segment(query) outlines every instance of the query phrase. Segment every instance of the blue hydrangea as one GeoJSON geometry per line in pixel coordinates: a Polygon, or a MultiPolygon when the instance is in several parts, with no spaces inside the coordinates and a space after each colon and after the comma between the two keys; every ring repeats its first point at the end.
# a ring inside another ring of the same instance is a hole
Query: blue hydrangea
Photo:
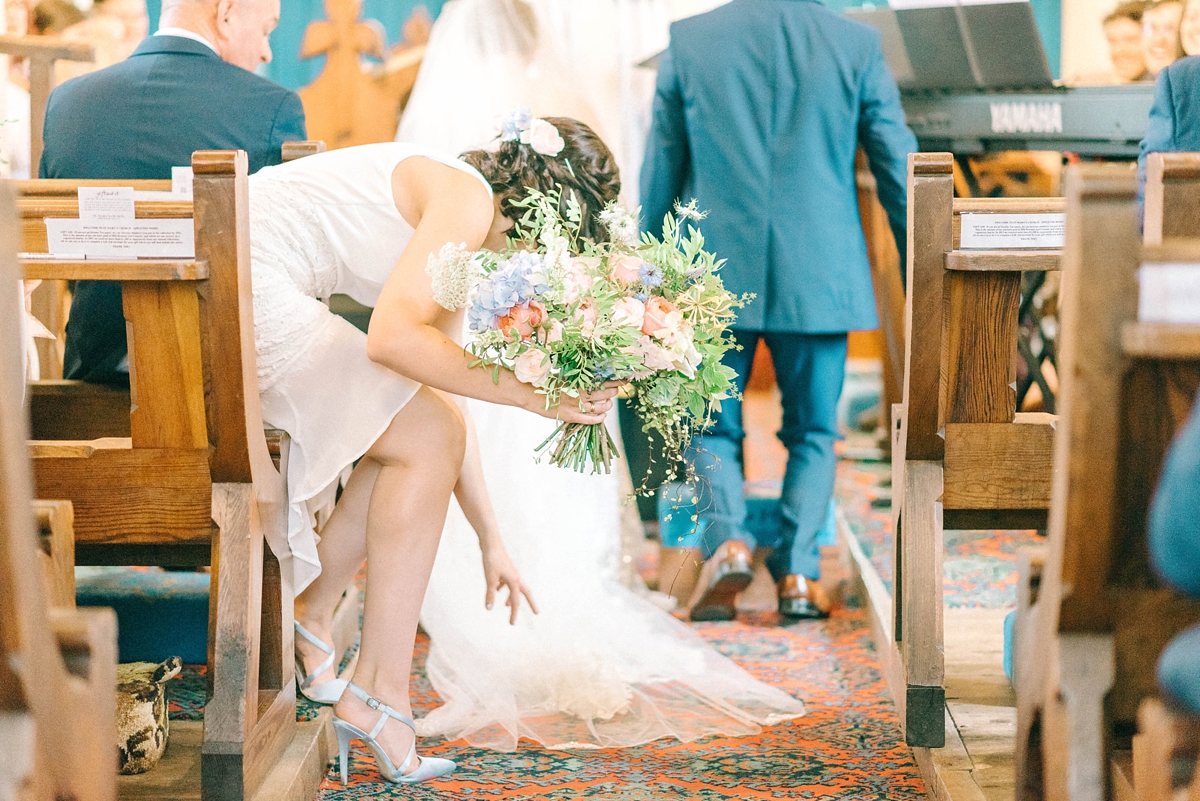
{"type": "Polygon", "coordinates": [[[631,296],[635,299],[643,303],[647,302],[649,298],[649,295],[645,293],[635,293],[631,296]]]}
{"type": "Polygon", "coordinates": [[[506,260],[480,284],[468,313],[470,330],[481,331],[497,328],[501,317],[507,314],[514,307],[535,298],[537,287],[530,281],[530,274],[543,270],[544,262],[542,255],[521,251],[506,260]]]}
{"type": "Polygon", "coordinates": [[[614,368],[605,361],[596,365],[594,369],[594,376],[597,381],[604,382],[614,379],[616,375],[614,368]]]}
{"type": "Polygon", "coordinates": [[[503,141],[519,141],[521,133],[529,128],[533,120],[532,111],[527,107],[521,107],[501,117],[499,126],[500,130],[499,138],[503,141]]]}
{"type": "Polygon", "coordinates": [[[644,263],[640,269],[639,276],[643,284],[650,287],[656,287],[661,285],[663,281],[663,274],[660,268],[649,263],[644,263]]]}

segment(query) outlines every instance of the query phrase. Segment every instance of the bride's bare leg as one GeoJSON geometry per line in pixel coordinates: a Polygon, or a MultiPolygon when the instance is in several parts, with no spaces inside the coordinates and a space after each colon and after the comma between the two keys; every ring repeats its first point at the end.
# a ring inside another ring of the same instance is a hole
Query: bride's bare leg
{"type": "MultiPolygon", "coordinates": [[[[331,642],[333,615],[342,595],[362,567],[367,555],[366,530],[370,499],[382,465],[372,458],[366,457],[358,463],[348,480],[335,509],[322,530],[318,550],[322,571],[309,587],[295,599],[295,619],[325,643],[331,642]]],[[[304,658],[308,671],[318,667],[327,655],[303,638],[296,637],[296,648],[304,658]]],[[[337,663],[314,680],[317,684],[336,678],[337,663]]]]}
{"type": "MultiPolygon", "coordinates": [[[[436,555],[449,503],[464,457],[465,431],[461,415],[453,403],[424,387],[394,420],[390,428],[367,455],[381,465],[370,495],[366,525],[368,577],[360,654],[353,681],[369,693],[400,712],[410,715],[409,686],[414,643],[420,609],[436,555]]],[[[370,732],[379,715],[354,695],[345,693],[336,708],[338,716],[370,732]]],[[[402,762],[414,738],[410,729],[394,722],[385,727],[378,741],[398,764],[402,762]]]]}

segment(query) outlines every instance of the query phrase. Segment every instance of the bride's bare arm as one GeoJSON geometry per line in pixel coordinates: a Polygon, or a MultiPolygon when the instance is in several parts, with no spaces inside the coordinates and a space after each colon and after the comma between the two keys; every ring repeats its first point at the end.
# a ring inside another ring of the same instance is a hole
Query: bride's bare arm
{"type": "MultiPolygon", "coordinates": [[[[471,356],[436,326],[441,315],[448,313],[434,301],[430,277],[425,273],[428,260],[448,243],[462,243],[471,250],[481,247],[490,229],[495,210],[490,195],[476,177],[427,159],[413,158],[402,162],[393,185],[403,185],[404,196],[400,211],[418,217],[413,236],[384,287],[374,311],[368,333],[368,356],[374,361],[427,386],[462,396],[521,408],[564,421],[590,424],[602,422],[605,414],[583,414],[572,398],[557,409],[545,410],[544,399],[529,385],[519,382],[511,371],[501,370],[495,383],[491,369],[468,369],[471,356]]],[[[607,389],[586,398],[598,402],[600,410],[606,410],[615,391],[607,389]]]]}
{"type": "Polygon", "coordinates": [[[524,584],[516,567],[509,555],[501,536],[498,523],[487,488],[480,456],[475,425],[464,400],[458,399],[466,424],[468,439],[464,462],[454,493],[466,518],[478,536],[484,567],[486,587],[485,605],[489,610],[493,608],[496,593],[502,588],[507,588],[508,596],[505,603],[510,609],[510,623],[515,624],[523,595],[536,615],[538,608],[528,586],[524,584]]]}

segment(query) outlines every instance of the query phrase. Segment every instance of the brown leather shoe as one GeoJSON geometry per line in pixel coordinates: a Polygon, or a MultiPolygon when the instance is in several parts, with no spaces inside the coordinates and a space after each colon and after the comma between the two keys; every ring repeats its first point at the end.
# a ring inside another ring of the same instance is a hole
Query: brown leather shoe
{"type": "Polygon", "coordinates": [[[704,563],[697,586],[698,598],[692,603],[689,616],[692,621],[723,621],[734,620],[736,613],[735,602],[737,597],[753,580],[752,555],[747,545],[739,540],[728,540],[720,546],[711,558],[704,563]]]}
{"type": "Polygon", "coordinates": [[[832,608],[832,603],[828,595],[818,582],[799,575],[789,575],[778,581],[779,605],[779,613],[785,617],[815,619],[828,617],[832,608]]]}

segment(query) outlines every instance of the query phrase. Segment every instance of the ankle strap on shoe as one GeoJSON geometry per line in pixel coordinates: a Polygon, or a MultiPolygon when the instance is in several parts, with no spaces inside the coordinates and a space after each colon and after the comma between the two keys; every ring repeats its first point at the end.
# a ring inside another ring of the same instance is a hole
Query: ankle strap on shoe
{"type": "Polygon", "coordinates": [[[378,736],[389,717],[397,720],[416,732],[415,722],[409,717],[400,713],[391,707],[383,703],[352,682],[348,682],[347,688],[350,692],[365,702],[369,708],[381,713],[380,718],[370,733],[372,740],[378,736]]]}
{"type": "Polygon", "coordinates": [[[301,689],[306,690],[312,685],[316,678],[334,665],[335,655],[334,648],[322,641],[297,621],[294,625],[294,631],[327,655],[327,656],[315,670],[310,673],[306,672],[301,684],[301,689]]]}

